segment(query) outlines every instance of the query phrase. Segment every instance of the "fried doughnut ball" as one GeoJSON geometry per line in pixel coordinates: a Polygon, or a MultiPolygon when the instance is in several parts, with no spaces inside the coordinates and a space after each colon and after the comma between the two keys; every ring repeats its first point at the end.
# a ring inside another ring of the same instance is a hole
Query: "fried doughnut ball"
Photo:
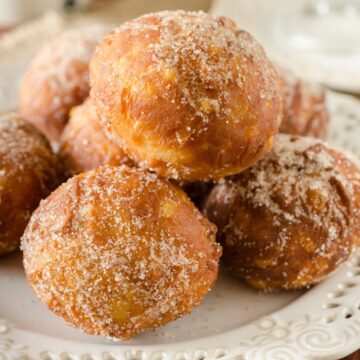
{"type": "Polygon", "coordinates": [[[329,114],[326,103],[326,95],[324,89],[317,84],[307,82],[301,79],[288,69],[277,67],[277,70],[281,77],[283,84],[284,114],[280,128],[280,132],[289,134],[315,137],[320,138],[325,138],[329,124],[329,114]]]}
{"type": "Polygon", "coordinates": [[[68,114],[71,108],[82,103],[89,94],[89,76],[88,65],[95,47],[106,33],[106,28],[101,25],[92,25],[90,26],[65,32],[59,35],[45,44],[38,53],[25,74],[20,86],[19,101],[20,112],[46,135],[50,141],[56,144],[68,120],[68,114]]]}
{"type": "Polygon", "coordinates": [[[234,22],[224,17],[217,17],[201,12],[168,11],[145,15],[123,25],[109,34],[96,50],[90,64],[91,98],[109,133],[140,166],[152,169],[162,176],[190,182],[215,179],[239,172],[253,164],[271,149],[274,134],[280,124],[282,113],[281,86],[278,76],[261,47],[250,34],[237,28],[234,22]]]}
{"type": "Polygon", "coordinates": [[[19,245],[20,238],[32,213],[38,205],[41,199],[45,197],[58,185],[59,177],[59,164],[46,139],[34,126],[22,119],[18,114],[2,114],[0,118],[0,229],[0,255],[9,253],[17,249],[19,245]]]}
{"type": "MultiPolygon", "coordinates": [[[[357,233],[357,237],[356,246],[360,248],[360,177],[355,175],[352,179],[354,185],[355,193],[355,197],[356,203],[354,209],[355,215],[357,220],[355,225],[357,233]]],[[[360,168],[360,162],[359,157],[355,156],[352,152],[346,152],[346,156],[356,165],[359,170],[360,168]]]]}
{"type": "Polygon", "coordinates": [[[181,189],[149,172],[124,165],[120,167],[105,166],[73,177],[51,194],[34,213],[23,237],[24,263],[28,281],[41,301],[70,324],[79,328],[90,334],[103,335],[127,340],[142,331],[163,325],[188,313],[199,303],[216,281],[218,269],[218,262],[221,250],[215,241],[215,227],[204,218],[181,189]]]}
{"type": "Polygon", "coordinates": [[[347,259],[353,250],[356,239],[356,224],[359,220],[355,210],[355,182],[360,183],[360,170],[343,154],[330,148],[319,140],[312,138],[299,137],[282,134],[276,137],[273,150],[256,165],[241,174],[225,180],[214,188],[206,201],[205,212],[210,220],[218,226],[220,240],[224,247],[224,261],[232,272],[256,288],[267,290],[304,288],[319,282],[334,271],[338,265],[347,259]]]}
{"type": "Polygon", "coordinates": [[[123,164],[132,165],[132,162],[120,147],[106,137],[100,122],[90,99],[87,99],[83,104],[72,109],[70,113],[70,119],[63,132],[61,138],[61,142],[60,155],[64,162],[69,173],[72,175],[94,169],[103,165],[121,165],[123,164]]]}

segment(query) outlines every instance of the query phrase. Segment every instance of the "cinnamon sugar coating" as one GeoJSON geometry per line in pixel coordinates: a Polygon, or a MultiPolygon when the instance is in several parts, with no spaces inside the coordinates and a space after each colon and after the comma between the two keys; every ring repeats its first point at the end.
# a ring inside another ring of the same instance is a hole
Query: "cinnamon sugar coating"
{"type": "Polygon", "coordinates": [[[178,180],[193,181],[217,179],[223,176],[237,173],[253,164],[271,149],[273,134],[277,131],[281,118],[282,108],[280,81],[262,48],[250,34],[237,28],[234,22],[224,17],[215,17],[202,12],[168,11],[148,14],[124,24],[110,33],[96,50],[90,64],[91,98],[108,132],[140,166],[155,170],[158,174],[178,180]]]}
{"type": "Polygon", "coordinates": [[[215,243],[215,227],[202,216],[181,189],[149,172],[135,168],[106,166],[73,177],[51,194],[33,214],[22,240],[25,268],[28,280],[38,297],[52,311],[65,319],[68,323],[89,333],[128,340],[139,332],[163,325],[190,312],[213,286],[217,277],[219,259],[221,252],[220,246],[215,243]]]}
{"type": "Polygon", "coordinates": [[[89,98],[84,103],[72,109],[70,113],[70,119],[62,134],[61,139],[60,155],[64,162],[68,172],[72,175],[91,170],[104,165],[120,165],[125,164],[131,166],[132,162],[121,148],[111,140],[106,137],[101,123],[89,98]]]}
{"type": "Polygon", "coordinates": [[[82,28],[67,31],[50,40],[40,49],[27,70],[21,83],[19,93],[19,109],[22,114],[47,136],[52,143],[56,144],[69,118],[69,112],[71,108],[82,103],[89,94],[89,73],[88,66],[93,52],[97,44],[107,32],[106,27],[99,25],[93,25],[82,28]]]}
{"type": "Polygon", "coordinates": [[[254,287],[267,290],[305,288],[318,282],[333,272],[337,266],[347,259],[356,245],[359,216],[356,193],[359,189],[360,177],[359,168],[343,154],[330,148],[319,140],[282,134],[276,137],[273,150],[256,165],[236,176],[224,180],[213,189],[206,202],[204,210],[209,219],[218,226],[219,239],[224,246],[224,261],[231,271],[254,287]]]}
{"type": "Polygon", "coordinates": [[[32,125],[24,120],[18,114],[2,114],[0,118],[0,255],[6,254],[18,249],[21,236],[32,213],[38,205],[41,199],[47,196],[58,185],[61,175],[57,158],[53,153],[45,137],[32,125]]]}
{"type": "Polygon", "coordinates": [[[329,125],[329,114],[326,103],[326,95],[324,90],[320,85],[302,80],[289,70],[277,66],[277,70],[282,80],[283,87],[284,113],[279,132],[295,135],[308,136],[320,138],[325,138],[329,125]]]}

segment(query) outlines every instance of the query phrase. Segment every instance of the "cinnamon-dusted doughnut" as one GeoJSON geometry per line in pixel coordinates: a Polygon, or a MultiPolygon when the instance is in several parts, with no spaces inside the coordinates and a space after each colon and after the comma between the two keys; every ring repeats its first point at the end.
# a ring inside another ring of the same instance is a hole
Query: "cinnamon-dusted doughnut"
{"type": "Polygon", "coordinates": [[[319,140],[312,138],[297,137],[283,134],[276,137],[273,150],[257,164],[241,174],[225,180],[213,189],[206,202],[205,211],[209,218],[218,226],[219,238],[224,247],[224,261],[231,271],[254,287],[267,290],[282,289],[296,289],[310,286],[325,278],[350,256],[356,241],[356,223],[359,219],[356,213],[356,185],[360,180],[359,169],[342,153],[330,148],[319,140]]]}
{"type": "MultiPolygon", "coordinates": [[[[360,248],[360,178],[357,174],[357,173],[352,175],[352,181],[354,185],[355,199],[356,199],[355,203],[354,212],[357,220],[355,224],[356,232],[356,239],[357,237],[356,246],[360,248]]],[[[359,170],[360,168],[360,162],[359,157],[354,154],[351,152],[346,152],[346,155],[352,163],[356,165],[359,170]]]]}
{"type": "Polygon", "coordinates": [[[93,52],[96,45],[106,33],[106,28],[102,25],[92,25],[85,27],[65,32],[47,42],[39,51],[30,65],[21,83],[19,95],[19,108],[21,113],[47,136],[53,143],[57,143],[65,125],[68,120],[68,114],[71,108],[82,103],[89,94],[89,82],[88,65],[93,52]]]}
{"type": "Polygon", "coordinates": [[[90,64],[91,97],[110,134],[140,166],[150,168],[162,175],[178,180],[192,181],[217,179],[223,176],[236,173],[253,164],[271,148],[273,136],[278,128],[282,112],[280,82],[263,49],[250,34],[237,28],[234,22],[224,17],[217,17],[201,12],[169,11],[145,15],[126,23],[109,34],[96,50],[90,64]]]}
{"type": "Polygon", "coordinates": [[[320,85],[303,80],[295,75],[292,71],[281,67],[276,68],[282,80],[283,87],[284,113],[280,128],[280,132],[289,134],[315,137],[320,138],[325,138],[329,124],[329,114],[326,103],[326,95],[324,90],[320,85]]]}
{"type": "Polygon", "coordinates": [[[39,298],[51,310],[65,319],[68,323],[81,329],[88,333],[108,336],[127,340],[139,332],[163,325],[189,312],[198,304],[213,285],[217,277],[220,248],[214,241],[215,227],[204,218],[181,189],[149,172],[135,168],[106,166],[73,177],[51,194],[34,213],[23,237],[24,263],[28,281],[39,298]]]}
{"type": "Polygon", "coordinates": [[[64,161],[69,173],[73,175],[93,169],[103,165],[121,165],[123,164],[132,165],[132,161],[127,156],[123,150],[116,144],[105,136],[102,125],[90,100],[88,98],[83,104],[72,109],[70,113],[70,119],[63,132],[61,138],[60,156],[64,161]]]}
{"type": "Polygon", "coordinates": [[[2,114],[0,118],[0,256],[18,249],[20,238],[25,228],[33,210],[37,207],[41,199],[45,197],[57,186],[60,179],[59,166],[57,159],[43,135],[32,125],[24,120],[17,114],[2,114]]]}

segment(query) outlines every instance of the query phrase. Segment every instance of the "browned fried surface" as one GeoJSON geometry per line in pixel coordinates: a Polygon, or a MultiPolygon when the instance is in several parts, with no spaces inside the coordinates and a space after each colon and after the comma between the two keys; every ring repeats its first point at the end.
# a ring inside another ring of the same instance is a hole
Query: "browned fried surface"
{"type": "Polygon", "coordinates": [[[19,108],[21,113],[47,136],[52,142],[57,143],[65,125],[68,120],[68,114],[71,108],[82,103],[89,94],[89,82],[88,65],[93,52],[96,45],[106,33],[106,28],[98,24],[83,28],[65,32],[47,42],[38,53],[30,65],[21,83],[19,97],[19,108]]]}
{"type": "Polygon", "coordinates": [[[354,247],[356,240],[355,226],[359,219],[356,209],[356,187],[355,182],[360,180],[359,169],[340,152],[330,149],[319,140],[285,135],[277,135],[273,150],[256,165],[239,175],[223,181],[213,189],[205,206],[205,211],[209,218],[218,226],[220,239],[224,247],[224,261],[233,272],[255,287],[268,290],[279,289],[295,289],[309,286],[321,280],[328,275],[342,262],[348,258],[354,247]]]}
{"type": "Polygon", "coordinates": [[[280,132],[289,134],[325,138],[329,124],[329,113],[326,104],[326,98],[325,91],[319,85],[302,80],[290,71],[282,68],[277,68],[283,82],[284,104],[284,116],[280,128],[280,132]]]}
{"type": "Polygon", "coordinates": [[[52,311],[61,316],[69,323],[91,334],[99,334],[127,340],[143,330],[163,325],[191,311],[214,284],[217,276],[220,247],[214,242],[215,228],[199,212],[181,189],[147,171],[122,166],[118,167],[104,167],[73,177],[59,188],[44,201],[33,215],[23,238],[24,262],[28,280],[37,295],[52,311]]]}
{"type": "Polygon", "coordinates": [[[261,47],[248,32],[237,29],[233,21],[223,17],[216,17],[200,12],[175,11],[149,14],[124,24],[110,33],[96,51],[90,65],[91,88],[91,98],[109,133],[125,148],[127,153],[140,165],[153,169],[160,174],[179,180],[193,181],[208,180],[236,173],[254,163],[271,148],[273,136],[279,125],[281,111],[280,81],[261,47]]]}
{"type": "Polygon", "coordinates": [[[34,126],[24,120],[20,116],[13,114],[6,115],[0,115],[0,255],[10,252],[18,248],[20,238],[25,228],[33,210],[37,207],[41,199],[47,196],[57,185],[60,179],[58,160],[52,152],[47,141],[34,126]]]}
{"type": "Polygon", "coordinates": [[[131,165],[132,162],[120,147],[106,137],[100,122],[90,99],[87,99],[83,104],[71,110],[69,122],[67,124],[61,137],[61,143],[60,154],[64,162],[69,173],[74,175],[83,172],[94,169],[103,165],[120,165],[124,164],[131,165]]]}

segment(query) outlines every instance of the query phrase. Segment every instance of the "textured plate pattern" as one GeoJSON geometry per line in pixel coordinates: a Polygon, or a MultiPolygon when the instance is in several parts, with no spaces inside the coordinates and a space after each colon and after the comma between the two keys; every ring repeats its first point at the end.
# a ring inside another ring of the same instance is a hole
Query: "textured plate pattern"
{"type": "Polygon", "coordinates": [[[336,359],[356,350],[359,345],[360,331],[360,251],[329,279],[311,290],[290,305],[266,317],[233,331],[194,341],[154,346],[100,345],[73,343],[21,330],[5,320],[0,320],[0,359],[82,360],[113,360],[117,359],[136,360],[163,360],[167,359],[182,360],[201,360],[205,358],[248,359],[336,359]]]}

